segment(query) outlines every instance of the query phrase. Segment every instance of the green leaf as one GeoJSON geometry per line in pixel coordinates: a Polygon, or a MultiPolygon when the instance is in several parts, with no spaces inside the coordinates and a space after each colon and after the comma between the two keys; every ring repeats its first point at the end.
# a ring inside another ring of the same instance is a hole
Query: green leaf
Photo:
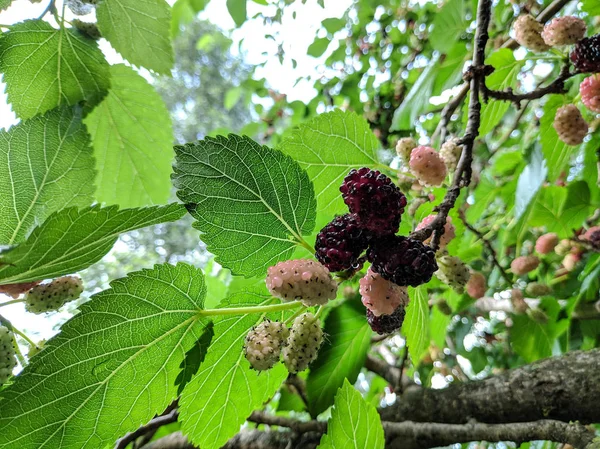
{"type": "Polygon", "coordinates": [[[247,17],[247,4],[246,0],[227,0],[226,4],[228,11],[230,15],[234,21],[237,27],[239,27],[246,21],[247,17]]]}
{"type": "Polygon", "coordinates": [[[290,257],[298,243],[303,241],[302,236],[310,233],[314,229],[316,204],[312,185],[305,171],[294,161],[280,152],[260,145],[249,138],[230,135],[226,137],[208,138],[198,142],[175,147],[177,157],[173,179],[179,198],[186,204],[191,215],[197,220],[193,225],[202,232],[201,237],[218,262],[236,274],[248,277],[263,276],[269,266],[290,257]]]}
{"type": "Polygon", "coordinates": [[[365,401],[360,394],[346,379],[335,397],[335,404],[333,408],[331,417],[328,422],[327,432],[321,439],[318,449],[345,449],[349,447],[358,448],[383,449],[385,445],[384,433],[379,415],[375,407],[365,401]]]}
{"type": "Polygon", "coordinates": [[[316,38],[307,49],[307,55],[314,57],[319,57],[324,54],[328,47],[330,42],[329,38],[316,38]]]}
{"type": "Polygon", "coordinates": [[[224,100],[224,106],[226,110],[230,110],[237,104],[243,93],[243,89],[239,86],[230,89],[226,92],[224,100]]]}
{"type": "Polygon", "coordinates": [[[0,212],[0,244],[11,245],[23,241],[35,225],[45,219],[53,212],[64,207],[90,205],[93,201],[94,185],[93,180],[95,176],[94,162],[88,136],[81,122],[81,111],[64,108],[48,112],[45,116],[23,121],[6,131],[0,131],[0,212]]]}
{"type": "MultiPolygon", "coordinates": [[[[214,336],[213,323],[209,322],[206,326],[201,336],[191,348],[186,352],[185,356],[180,365],[180,372],[175,380],[175,384],[178,388],[177,391],[177,395],[180,396],[184,388],[198,371],[202,362],[204,361],[206,354],[214,336]]],[[[205,281],[210,278],[210,276],[206,276],[205,281]]],[[[208,284],[206,290],[210,290],[208,284]]],[[[204,306],[207,306],[206,301],[204,306]]]]}
{"type": "MultiPolygon", "coordinates": [[[[279,364],[269,371],[259,372],[251,369],[243,354],[244,339],[250,329],[264,320],[264,314],[244,314],[240,315],[220,315],[214,321],[214,337],[205,359],[198,373],[185,388],[180,399],[180,417],[183,432],[194,444],[206,449],[217,449],[223,446],[227,440],[237,433],[252,411],[259,407],[273,396],[287,376],[287,371],[283,365],[279,364]]],[[[250,293],[244,293],[225,299],[222,307],[256,306],[271,303],[274,299],[250,293]]],[[[280,311],[272,319],[281,319],[282,315],[280,311]]]]}
{"type": "Polygon", "coordinates": [[[402,103],[394,113],[390,131],[410,130],[414,129],[415,121],[418,117],[429,104],[429,101],[437,75],[439,54],[432,57],[427,66],[418,79],[407,94],[402,103]]]}
{"type": "Polygon", "coordinates": [[[597,0],[583,0],[581,4],[581,7],[582,11],[586,12],[592,16],[596,16],[600,15],[600,4],[598,4],[597,0]]]}
{"type": "Polygon", "coordinates": [[[442,53],[448,53],[461,36],[466,30],[468,23],[465,18],[465,4],[464,0],[449,0],[434,17],[433,24],[433,29],[429,37],[432,47],[442,53]]]}
{"type": "Polygon", "coordinates": [[[94,40],[89,39],[70,29],[63,28],[55,29],[47,22],[40,20],[28,20],[11,26],[10,31],[0,36],[0,72],[4,73],[4,81],[7,85],[7,95],[15,113],[23,120],[55,108],[60,105],[73,105],[84,100],[94,105],[105,93],[110,85],[109,66],[94,40]]]}
{"type": "Polygon", "coordinates": [[[525,212],[546,178],[547,170],[543,157],[537,146],[532,153],[530,162],[525,168],[519,177],[517,185],[515,201],[515,219],[519,219],[525,212]]]}
{"type": "Polygon", "coordinates": [[[552,356],[552,350],[555,338],[552,328],[547,324],[542,324],[533,320],[528,315],[515,315],[513,318],[513,325],[510,331],[511,343],[513,350],[529,363],[544,358],[552,356]]]}
{"type": "Polygon", "coordinates": [[[557,180],[564,170],[568,170],[571,157],[574,151],[578,147],[567,145],[559,139],[556,131],[553,126],[554,119],[557,109],[565,104],[570,103],[569,99],[562,95],[550,95],[543,109],[544,113],[540,121],[541,125],[540,129],[541,143],[543,152],[548,168],[548,180],[552,182],[557,180]]]}
{"type": "Polygon", "coordinates": [[[170,177],[173,154],[172,145],[173,135],[169,113],[160,97],[144,78],[125,65],[111,65],[112,85],[108,95],[84,120],[92,137],[92,143],[95,151],[98,174],[96,200],[108,204],[118,204],[122,207],[132,207],[166,203],[170,193],[170,177]]]}
{"type": "Polygon", "coordinates": [[[57,277],[66,274],[70,274],[88,267],[102,258],[112,247],[121,233],[156,224],[178,220],[185,214],[185,208],[178,204],[172,204],[167,206],[136,209],[126,209],[120,210],[115,206],[104,208],[96,206],[80,210],[76,208],[64,209],[53,214],[40,226],[35,229],[25,242],[0,253],[0,284],[26,282],[57,277]]]}
{"type": "MultiPolygon", "coordinates": [[[[517,79],[519,73],[526,61],[524,60],[516,61],[512,51],[508,49],[500,49],[487,58],[486,63],[493,66],[495,70],[491,75],[486,78],[486,84],[491,89],[500,90],[504,90],[514,85],[517,79]]],[[[479,131],[480,135],[485,135],[494,129],[511,106],[509,102],[491,99],[482,105],[480,130],[479,131]]]]}
{"type": "Polygon", "coordinates": [[[171,8],[165,0],[104,0],[97,5],[96,14],[99,28],[101,33],[122,56],[134,65],[141,66],[162,74],[169,74],[173,63],[173,54],[170,37],[171,8]]]}
{"type": "Polygon", "coordinates": [[[346,20],[342,18],[327,18],[322,21],[321,24],[326,30],[329,34],[333,34],[345,27],[346,23],[346,20]]]}
{"type": "Polygon", "coordinates": [[[102,448],[148,421],[157,413],[161,413],[177,395],[175,380],[185,354],[202,334],[205,326],[198,318],[198,310],[202,308],[205,291],[202,272],[192,266],[180,264],[176,266],[163,265],[133,273],[126,278],[113,281],[110,289],[99,293],[81,307],[81,312],[65,324],[58,335],[49,341],[42,351],[2,394],[0,424],[0,448],[45,449],[93,449],[102,448]]]}
{"type": "Polygon", "coordinates": [[[311,415],[316,416],[332,405],[336,393],[347,378],[351,383],[355,382],[361,369],[364,365],[367,353],[370,347],[370,340],[372,332],[365,318],[364,307],[358,301],[351,303],[347,302],[335,308],[328,314],[324,324],[324,331],[328,338],[319,352],[317,360],[311,365],[309,375],[307,379],[307,390],[311,415]]]}
{"type": "Polygon", "coordinates": [[[347,209],[339,192],[339,188],[344,178],[351,169],[365,166],[370,167],[377,165],[377,149],[381,146],[364,118],[351,112],[345,112],[337,109],[331,112],[323,114],[306,123],[301,125],[279,144],[278,149],[292,157],[307,171],[317,193],[317,214],[319,218],[317,225],[318,230],[329,221],[337,213],[344,213],[347,209]]]}
{"type": "Polygon", "coordinates": [[[597,203],[600,199],[600,189],[599,169],[598,170],[599,164],[598,157],[595,152],[600,148],[600,132],[597,131],[591,134],[591,140],[588,141],[583,148],[584,156],[584,167],[580,177],[587,182],[591,193],[591,201],[597,203]]]}
{"type": "Polygon", "coordinates": [[[430,345],[430,316],[428,302],[428,296],[427,289],[423,286],[415,288],[409,288],[409,295],[410,299],[402,329],[407,339],[407,343],[409,350],[409,354],[414,365],[417,366],[430,345]]]}
{"type": "Polygon", "coordinates": [[[13,0],[0,0],[0,11],[2,11],[8,8],[11,4],[13,0]]]}

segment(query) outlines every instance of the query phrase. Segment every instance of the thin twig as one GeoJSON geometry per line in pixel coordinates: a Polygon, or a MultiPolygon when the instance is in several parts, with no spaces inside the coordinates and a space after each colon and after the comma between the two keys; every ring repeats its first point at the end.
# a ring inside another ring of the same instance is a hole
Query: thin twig
{"type": "Polygon", "coordinates": [[[295,374],[290,374],[287,379],[286,383],[293,388],[300,397],[307,408],[309,403],[306,391],[306,385],[303,379],[295,374]]]}
{"type": "Polygon", "coordinates": [[[402,379],[402,375],[404,371],[405,366],[408,359],[409,352],[408,349],[408,345],[405,345],[405,351],[397,367],[399,371],[398,379],[394,387],[394,391],[397,395],[401,395],[404,391],[404,387],[402,379]]]}
{"type": "Polygon", "coordinates": [[[177,409],[173,409],[168,414],[156,417],[146,424],[140,427],[133,432],[127,434],[116,442],[115,449],[124,449],[138,438],[163,426],[177,421],[179,415],[177,409]]]}
{"type": "Polygon", "coordinates": [[[261,411],[254,411],[247,420],[255,423],[264,424],[272,426],[287,427],[299,433],[310,432],[326,432],[327,424],[328,423],[314,420],[310,421],[301,421],[281,416],[271,415],[261,411]]]}
{"type": "Polygon", "coordinates": [[[478,230],[467,222],[464,210],[462,208],[458,213],[460,218],[467,229],[474,233],[482,242],[487,249],[489,253],[493,263],[498,269],[501,275],[508,285],[512,285],[513,281],[504,268],[499,262],[496,251],[490,241],[484,237],[483,233],[478,230]]]}

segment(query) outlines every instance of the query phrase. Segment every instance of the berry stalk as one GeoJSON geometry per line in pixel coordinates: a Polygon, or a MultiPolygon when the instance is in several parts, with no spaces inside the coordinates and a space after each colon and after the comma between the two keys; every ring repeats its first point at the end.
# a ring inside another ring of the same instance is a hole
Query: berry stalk
{"type": "Polygon", "coordinates": [[[198,315],[203,316],[233,315],[238,315],[254,313],[261,313],[274,312],[288,310],[303,306],[303,304],[299,301],[293,301],[291,302],[260,306],[237,307],[216,309],[206,309],[198,311],[198,315]]]}

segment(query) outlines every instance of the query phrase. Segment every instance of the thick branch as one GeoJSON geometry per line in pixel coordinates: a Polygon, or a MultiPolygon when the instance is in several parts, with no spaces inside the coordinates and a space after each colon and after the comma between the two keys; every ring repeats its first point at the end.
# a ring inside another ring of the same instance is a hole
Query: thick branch
{"type": "Polygon", "coordinates": [[[463,424],[472,419],[487,423],[523,422],[550,419],[568,422],[578,420],[584,423],[600,422],[600,348],[588,351],[577,351],[524,366],[484,380],[453,385],[448,388],[440,390],[426,389],[410,390],[395,404],[380,411],[383,420],[399,422],[410,420],[421,422],[433,422],[463,424]]]}
{"type": "Polygon", "coordinates": [[[595,436],[594,432],[577,423],[571,424],[550,420],[532,422],[491,425],[473,422],[461,425],[451,424],[405,422],[401,423],[385,423],[386,436],[388,440],[387,448],[408,449],[430,448],[474,441],[484,441],[491,442],[510,441],[518,444],[535,440],[543,440],[570,444],[579,449],[585,449],[591,444],[595,436]]]}
{"type": "Polygon", "coordinates": [[[259,424],[265,424],[271,426],[287,427],[299,433],[314,432],[325,432],[328,423],[314,420],[312,421],[300,421],[280,416],[272,415],[259,411],[254,411],[247,420],[259,424]]]}

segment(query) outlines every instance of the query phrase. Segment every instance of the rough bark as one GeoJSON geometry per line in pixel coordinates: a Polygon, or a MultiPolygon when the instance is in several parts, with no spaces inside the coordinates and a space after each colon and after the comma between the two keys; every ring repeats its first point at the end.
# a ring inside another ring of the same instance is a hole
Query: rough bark
{"type": "Polygon", "coordinates": [[[539,361],[484,380],[455,385],[441,390],[411,388],[395,404],[381,410],[382,420],[398,422],[407,421],[465,424],[471,419],[484,423],[505,423],[535,421],[545,419],[552,419],[566,422],[578,420],[582,423],[600,423],[600,349],[588,351],[575,351],[562,356],[539,361]]]}

